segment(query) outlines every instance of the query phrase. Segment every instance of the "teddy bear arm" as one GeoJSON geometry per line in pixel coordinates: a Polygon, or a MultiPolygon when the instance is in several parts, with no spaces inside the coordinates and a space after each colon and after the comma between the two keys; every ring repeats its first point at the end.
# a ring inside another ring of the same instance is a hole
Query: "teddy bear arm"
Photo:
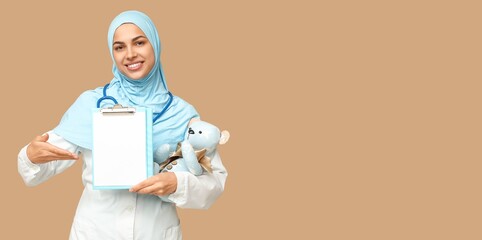
{"type": "Polygon", "coordinates": [[[155,162],[159,163],[160,164],[166,160],[169,156],[171,152],[170,149],[170,145],[168,144],[164,144],[159,147],[158,147],[154,153],[154,158],[155,162]]]}
{"type": "Polygon", "coordinates": [[[187,142],[183,142],[182,146],[181,146],[183,158],[185,162],[186,166],[192,174],[197,175],[201,175],[203,171],[203,170],[200,164],[199,164],[197,156],[192,146],[192,145],[187,142]]]}

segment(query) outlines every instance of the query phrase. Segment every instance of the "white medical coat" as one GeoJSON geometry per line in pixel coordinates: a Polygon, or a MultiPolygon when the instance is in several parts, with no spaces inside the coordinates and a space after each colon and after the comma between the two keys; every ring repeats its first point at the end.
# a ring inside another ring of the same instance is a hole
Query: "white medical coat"
{"type": "MultiPolygon", "coordinates": [[[[227,172],[217,152],[212,160],[213,174],[206,173],[200,176],[195,176],[187,172],[175,172],[178,182],[176,191],[168,197],[173,203],[163,202],[157,196],[132,193],[127,190],[92,190],[92,151],[82,148],[67,141],[50,130],[48,143],[75,153],[82,153],[84,159],[83,164],[82,178],[84,189],[73,220],[69,240],[126,240],[183,239],[179,220],[176,210],[176,206],[182,208],[206,209],[210,207],[223,191],[227,175],[227,172]]],[[[35,186],[62,172],[74,164],[76,160],[61,160],[40,164],[34,164],[28,158],[26,152],[27,144],[20,152],[18,156],[18,170],[27,186],[35,186]]]]}

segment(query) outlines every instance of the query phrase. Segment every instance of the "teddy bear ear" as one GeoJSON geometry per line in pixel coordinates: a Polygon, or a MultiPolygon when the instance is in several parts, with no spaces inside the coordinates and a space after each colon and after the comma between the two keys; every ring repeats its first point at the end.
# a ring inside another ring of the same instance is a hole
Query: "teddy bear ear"
{"type": "Polygon", "coordinates": [[[227,130],[223,130],[221,133],[221,138],[220,136],[219,144],[221,144],[221,145],[226,143],[229,139],[230,138],[230,134],[227,130]]]}

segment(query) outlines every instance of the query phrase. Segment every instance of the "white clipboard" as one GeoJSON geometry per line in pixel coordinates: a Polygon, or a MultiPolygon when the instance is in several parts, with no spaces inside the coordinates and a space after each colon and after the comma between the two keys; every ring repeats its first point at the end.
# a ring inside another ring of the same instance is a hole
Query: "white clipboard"
{"type": "Polygon", "coordinates": [[[152,126],[152,112],[150,108],[137,107],[135,108],[116,105],[114,107],[101,109],[97,108],[93,109],[93,119],[92,178],[94,189],[127,189],[153,175],[152,126]]]}

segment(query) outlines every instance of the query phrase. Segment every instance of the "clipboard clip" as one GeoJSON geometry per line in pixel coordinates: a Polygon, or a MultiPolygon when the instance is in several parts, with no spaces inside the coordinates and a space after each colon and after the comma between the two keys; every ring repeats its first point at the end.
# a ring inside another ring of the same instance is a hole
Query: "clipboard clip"
{"type": "Polygon", "coordinates": [[[136,111],[136,109],[132,107],[124,107],[120,104],[116,104],[112,107],[104,108],[100,109],[100,112],[103,113],[135,113],[136,111]]]}

